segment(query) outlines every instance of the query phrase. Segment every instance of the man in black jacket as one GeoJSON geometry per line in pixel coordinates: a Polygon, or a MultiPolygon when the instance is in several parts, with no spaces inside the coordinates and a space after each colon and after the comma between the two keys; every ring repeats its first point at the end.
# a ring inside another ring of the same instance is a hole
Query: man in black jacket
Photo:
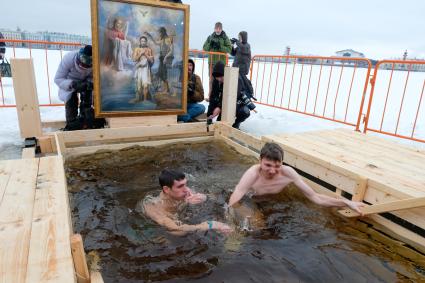
{"type": "MultiPolygon", "coordinates": [[[[6,50],[5,46],[6,48],[6,43],[3,41],[1,41],[0,44],[0,60],[6,58],[4,57],[5,55],[6,50]]],[[[0,31],[0,39],[4,39],[3,35],[0,31]]]]}
{"type": "MultiPolygon", "coordinates": [[[[222,61],[218,61],[213,68],[212,77],[213,75],[212,89],[207,113],[209,124],[213,118],[217,117],[217,121],[221,121],[221,114],[223,93],[224,71],[224,64],[222,61]]],[[[247,119],[250,115],[250,110],[253,110],[256,106],[251,102],[250,98],[252,95],[252,87],[248,79],[248,83],[246,78],[247,77],[239,75],[238,84],[237,96],[236,113],[236,118],[234,123],[232,127],[239,129],[240,124],[247,119]]]]}

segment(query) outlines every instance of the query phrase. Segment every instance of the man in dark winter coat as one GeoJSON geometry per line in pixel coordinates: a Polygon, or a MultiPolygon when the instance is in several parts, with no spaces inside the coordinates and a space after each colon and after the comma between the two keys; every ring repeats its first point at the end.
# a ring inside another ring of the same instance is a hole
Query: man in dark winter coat
{"type": "MultiPolygon", "coordinates": [[[[210,121],[217,116],[217,121],[221,120],[222,99],[223,95],[224,69],[224,64],[222,61],[218,61],[214,67],[212,74],[214,78],[212,84],[212,89],[207,113],[209,122],[210,121]]],[[[244,76],[239,75],[237,95],[236,118],[233,127],[239,129],[240,124],[247,119],[250,115],[250,110],[253,110],[255,107],[250,100],[250,94],[252,94],[252,86],[246,82],[243,78],[244,76]]]]}
{"type": "Polygon", "coordinates": [[[250,45],[247,40],[248,40],[248,35],[246,31],[241,31],[238,36],[238,40],[233,38],[232,38],[231,42],[236,45],[236,47],[232,46],[232,50],[231,55],[234,56],[233,67],[238,67],[239,69],[239,73],[244,76],[248,75],[250,67],[251,61],[251,50],[250,45]]]}
{"type": "Polygon", "coordinates": [[[188,122],[195,121],[194,119],[205,112],[205,106],[199,103],[204,100],[204,91],[202,83],[200,77],[194,73],[195,71],[195,62],[191,59],[189,59],[188,64],[188,76],[187,99],[187,114],[178,116],[178,121],[188,122]]]}

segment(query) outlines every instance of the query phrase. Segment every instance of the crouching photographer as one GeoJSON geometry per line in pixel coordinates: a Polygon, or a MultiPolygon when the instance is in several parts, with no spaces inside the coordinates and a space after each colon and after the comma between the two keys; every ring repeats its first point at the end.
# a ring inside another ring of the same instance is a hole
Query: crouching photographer
{"type": "Polygon", "coordinates": [[[65,104],[66,125],[64,130],[68,131],[103,127],[105,123],[104,119],[94,119],[93,99],[92,90],[93,92],[92,73],[92,48],[90,44],[79,50],[67,53],[63,58],[56,73],[54,81],[59,86],[59,98],[66,103],[65,104]]]}
{"type": "Polygon", "coordinates": [[[236,118],[234,123],[232,127],[239,129],[241,123],[245,121],[250,115],[250,111],[255,111],[256,106],[252,100],[257,100],[253,95],[253,91],[252,84],[246,76],[239,74],[238,85],[237,101],[236,106],[236,118]]]}

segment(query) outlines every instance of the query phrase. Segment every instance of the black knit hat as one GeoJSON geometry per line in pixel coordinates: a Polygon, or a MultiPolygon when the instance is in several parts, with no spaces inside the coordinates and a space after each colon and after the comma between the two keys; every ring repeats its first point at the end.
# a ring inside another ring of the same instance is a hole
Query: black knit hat
{"type": "Polygon", "coordinates": [[[223,77],[224,75],[224,71],[225,65],[222,61],[218,61],[214,66],[213,68],[213,72],[212,73],[213,77],[223,77]]]}
{"type": "Polygon", "coordinates": [[[195,71],[195,64],[194,60],[190,59],[188,59],[188,63],[191,63],[193,66],[192,73],[196,72],[195,71]]]}
{"type": "Polygon", "coordinates": [[[91,68],[92,66],[92,46],[90,45],[86,45],[85,47],[80,49],[77,56],[77,62],[81,67],[86,68],[91,68]]]}

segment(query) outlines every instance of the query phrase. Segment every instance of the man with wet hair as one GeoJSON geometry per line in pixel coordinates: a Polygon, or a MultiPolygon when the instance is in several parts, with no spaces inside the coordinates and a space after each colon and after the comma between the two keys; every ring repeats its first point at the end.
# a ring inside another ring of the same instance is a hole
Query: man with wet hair
{"type": "Polygon", "coordinates": [[[172,233],[176,235],[184,235],[189,232],[202,231],[206,231],[212,229],[225,234],[231,233],[232,229],[226,224],[216,221],[209,220],[195,225],[184,224],[177,220],[177,213],[183,205],[190,204],[194,205],[203,203],[206,199],[206,195],[193,192],[187,185],[187,180],[184,173],[174,170],[165,169],[160,174],[159,179],[159,183],[162,189],[158,197],[147,197],[143,200],[142,209],[144,214],[160,225],[164,226],[172,233]]]}
{"type": "Polygon", "coordinates": [[[282,165],[283,158],[284,154],[282,149],[277,143],[266,143],[261,150],[260,157],[260,163],[249,168],[244,174],[237,185],[229,200],[229,206],[233,206],[239,202],[245,194],[249,194],[253,196],[258,196],[270,194],[279,194],[289,183],[294,183],[309,200],[319,205],[329,207],[348,207],[362,215],[360,208],[365,205],[361,202],[356,202],[345,199],[338,199],[317,193],[303,181],[301,177],[294,169],[289,166],[282,165]]]}

